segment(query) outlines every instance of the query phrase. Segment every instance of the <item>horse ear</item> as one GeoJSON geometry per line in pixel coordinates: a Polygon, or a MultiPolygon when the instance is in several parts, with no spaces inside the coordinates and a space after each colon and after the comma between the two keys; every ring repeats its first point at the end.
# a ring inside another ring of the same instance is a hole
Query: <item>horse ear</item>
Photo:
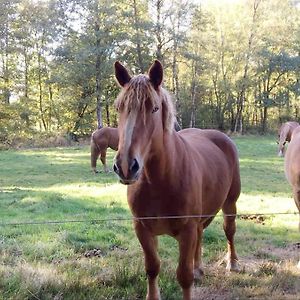
{"type": "Polygon", "coordinates": [[[131,80],[131,77],[128,72],[126,68],[118,61],[116,61],[114,65],[115,69],[115,76],[120,86],[123,87],[131,80]]]}
{"type": "Polygon", "coordinates": [[[163,68],[161,62],[157,60],[156,59],[150,68],[148,72],[150,80],[156,90],[157,90],[160,85],[161,85],[163,78],[163,68]]]}

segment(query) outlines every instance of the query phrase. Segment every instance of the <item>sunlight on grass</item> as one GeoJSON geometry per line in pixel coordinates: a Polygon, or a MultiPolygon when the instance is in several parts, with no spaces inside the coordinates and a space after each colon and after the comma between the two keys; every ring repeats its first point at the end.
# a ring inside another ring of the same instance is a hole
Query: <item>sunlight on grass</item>
{"type": "MultiPolygon", "coordinates": [[[[95,201],[101,202],[104,197],[106,197],[119,202],[122,203],[122,202],[127,203],[126,196],[126,186],[117,183],[115,184],[105,184],[107,183],[97,185],[93,184],[74,183],[67,185],[54,185],[48,188],[32,188],[18,187],[18,190],[22,191],[43,192],[48,192],[71,196],[73,198],[89,198],[89,202],[93,197],[95,201]]],[[[38,201],[37,198],[25,197],[20,201],[25,203],[27,202],[29,203],[38,201]]],[[[7,187],[4,187],[5,192],[11,193],[15,190],[7,187]]]]}
{"type": "Polygon", "coordinates": [[[270,193],[262,195],[253,195],[249,194],[241,193],[237,203],[238,211],[244,213],[248,213],[252,214],[259,213],[285,213],[298,212],[296,207],[293,199],[289,197],[278,197],[270,193]]]}
{"type": "Polygon", "coordinates": [[[126,194],[126,186],[119,184],[97,184],[99,185],[92,184],[74,183],[75,184],[63,185],[55,185],[49,188],[39,190],[43,191],[47,191],[65,193],[72,195],[74,197],[81,197],[83,196],[100,199],[99,197],[108,196],[115,197],[119,199],[122,198],[126,201],[126,197],[124,197],[126,194]]]}

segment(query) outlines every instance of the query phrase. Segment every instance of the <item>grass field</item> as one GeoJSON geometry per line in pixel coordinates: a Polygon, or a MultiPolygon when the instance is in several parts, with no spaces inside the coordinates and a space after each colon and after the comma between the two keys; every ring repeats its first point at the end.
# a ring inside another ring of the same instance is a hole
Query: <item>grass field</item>
{"type": "MultiPolygon", "coordinates": [[[[0,299],[144,299],[146,292],[146,280],[143,268],[143,255],[129,220],[104,222],[98,221],[58,224],[36,225],[6,225],[9,223],[62,220],[89,220],[130,217],[126,199],[126,187],[119,184],[113,173],[95,175],[90,172],[89,161],[89,146],[81,147],[10,151],[0,151],[0,236],[0,299]]],[[[225,274],[225,268],[221,263],[226,250],[226,241],[222,229],[222,218],[217,217],[205,232],[203,257],[205,270],[205,276],[202,283],[195,283],[194,299],[300,299],[300,271],[296,267],[300,254],[300,238],[297,215],[269,215],[262,218],[238,218],[237,223],[236,246],[240,261],[241,273],[225,274]]],[[[274,137],[247,137],[235,138],[240,154],[242,193],[238,202],[238,212],[245,213],[294,212],[296,208],[291,195],[291,190],[285,179],[283,169],[283,159],[276,156],[276,145],[274,137]]],[[[163,299],[181,299],[181,293],[175,275],[178,252],[176,240],[168,237],[160,237],[159,248],[162,264],[159,282],[163,299]]],[[[111,165],[114,153],[109,151],[109,164],[111,165]]]]}

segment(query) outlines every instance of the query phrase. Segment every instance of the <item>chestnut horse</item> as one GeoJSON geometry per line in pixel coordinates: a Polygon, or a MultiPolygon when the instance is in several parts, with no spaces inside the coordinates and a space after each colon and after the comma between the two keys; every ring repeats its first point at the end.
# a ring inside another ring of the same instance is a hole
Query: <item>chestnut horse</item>
{"type": "Polygon", "coordinates": [[[98,173],[97,169],[96,168],[96,163],[99,156],[100,154],[100,159],[103,165],[104,171],[104,172],[108,172],[108,170],[106,162],[106,155],[107,149],[108,147],[114,150],[117,150],[119,140],[118,135],[118,128],[104,127],[99,129],[98,129],[92,133],[91,140],[91,168],[94,173],[98,173]]]}
{"type": "MultiPolygon", "coordinates": [[[[294,129],[294,130],[292,134],[291,141],[285,155],[285,173],[288,181],[292,187],[294,200],[300,215],[300,154],[300,126],[299,126],[294,129]]],[[[299,225],[298,226],[300,232],[300,219],[299,221],[299,225]]]]}
{"type": "Polygon", "coordinates": [[[173,125],[175,114],[171,99],[166,90],[162,88],[163,70],[161,63],[156,60],[149,70],[148,75],[130,76],[126,68],[118,62],[115,63],[115,75],[118,82],[121,87],[121,91],[116,101],[116,106],[119,117],[119,140],[118,151],[115,158],[114,170],[117,174],[121,183],[128,185],[127,194],[129,206],[135,218],[134,223],[134,229],[144,251],[145,268],[148,279],[147,300],[160,299],[157,278],[160,268],[160,263],[157,251],[157,235],[166,234],[176,238],[179,243],[179,264],[177,270],[177,278],[183,290],[183,296],[185,300],[191,299],[191,294],[194,277],[202,276],[201,261],[201,241],[203,230],[209,224],[220,209],[224,211],[224,229],[228,241],[227,270],[237,270],[237,257],[234,244],[236,203],[240,193],[240,181],[238,155],[235,145],[225,134],[214,130],[186,129],[176,132],[173,125]]]}
{"type": "Polygon", "coordinates": [[[278,132],[279,141],[277,142],[279,146],[278,147],[278,156],[284,156],[286,142],[290,142],[291,141],[291,137],[293,130],[300,124],[297,122],[291,121],[282,124],[279,129],[278,132]]]}

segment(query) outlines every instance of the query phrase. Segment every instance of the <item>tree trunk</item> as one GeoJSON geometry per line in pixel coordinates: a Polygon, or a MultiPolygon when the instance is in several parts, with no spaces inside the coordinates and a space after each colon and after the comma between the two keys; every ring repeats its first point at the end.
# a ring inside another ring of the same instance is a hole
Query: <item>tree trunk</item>
{"type": "Polygon", "coordinates": [[[161,13],[161,9],[163,4],[163,0],[157,0],[156,3],[156,14],[157,12],[156,19],[156,28],[155,33],[157,41],[156,50],[156,58],[162,62],[163,64],[163,56],[162,52],[163,42],[162,30],[161,13]]]}
{"type": "Polygon", "coordinates": [[[29,86],[28,82],[29,84],[29,80],[28,76],[29,78],[28,72],[29,74],[29,66],[28,57],[25,46],[23,50],[24,60],[25,67],[24,74],[24,96],[27,100],[28,98],[29,90],[29,86]]]}
{"type": "Polygon", "coordinates": [[[39,49],[38,52],[38,78],[39,96],[39,108],[41,121],[43,125],[45,131],[46,130],[47,132],[47,125],[45,119],[43,105],[43,93],[42,82],[41,65],[41,54],[39,49]]]}
{"type": "Polygon", "coordinates": [[[196,119],[196,105],[195,101],[196,95],[196,63],[193,62],[192,69],[192,73],[191,90],[191,112],[189,128],[190,127],[192,128],[195,127],[196,119]]]}
{"type": "Polygon", "coordinates": [[[49,122],[48,127],[51,131],[52,114],[53,104],[53,92],[51,83],[49,83],[49,104],[50,102],[49,109],[49,114],[48,118],[49,122]]]}
{"type": "Polygon", "coordinates": [[[97,109],[96,107],[97,121],[98,124],[97,128],[99,129],[103,127],[102,109],[101,94],[101,64],[100,39],[100,28],[98,20],[95,22],[95,26],[96,46],[96,66],[95,64],[96,72],[96,89],[97,109]]]}
{"type": "Polygon", "coordinates": [[[237,98],[237,111],[236,115],[234,128],[234,132],[237,132],[242,133],[243,129],[243,112],[245,100],[245,96],[247,87],[246,80],[247,82],[248,76],[249,64],[250,60],[254,37],[255,35],[255,24],[257,20],[257,12],[259,4],[262,0],[254,0],[253,8],[252,23],[249,37],[245,63],[241,89],[237,98]]]}
{"type": "Polygon", "coordinates": [[[267,129],[267,124],[268,112],[268,108],[266,105],[263,109],[263,113],[262,126],[262,132],[263,134],[266,133],[267,129]]]}
{"type": "Polygon", "coordinates": [[[9,104],[10,102],[10,98],[11,94],[9,86],[9,66],[8,68],[9,61],[9,57],[8,48],[9,48],[8,25],[6,24],[4,25],[5,31],[5,52],[3,57],[2,55],[3,74],[4,86],[3,91],[4,99],[4,103],[9,104]]]}
{"type": "Polygon", "coordinates": [[[136,0],[133,0],[134,16],[134,25],[136,37],[136,46],[138,61],[139,68],[141,72],[142,73],[146,72],[145,71],[143,62],[142,51],[140,35],[140,29],[138,12],[136,0]]]}
{"type": "Polygon", "coordinates": [[[107,126],[111,127],[110,126],[110,116],[109,103],[107,99],[108,97],[106,99],[106,103],[105,108],[106,112],[107,126]]]}

